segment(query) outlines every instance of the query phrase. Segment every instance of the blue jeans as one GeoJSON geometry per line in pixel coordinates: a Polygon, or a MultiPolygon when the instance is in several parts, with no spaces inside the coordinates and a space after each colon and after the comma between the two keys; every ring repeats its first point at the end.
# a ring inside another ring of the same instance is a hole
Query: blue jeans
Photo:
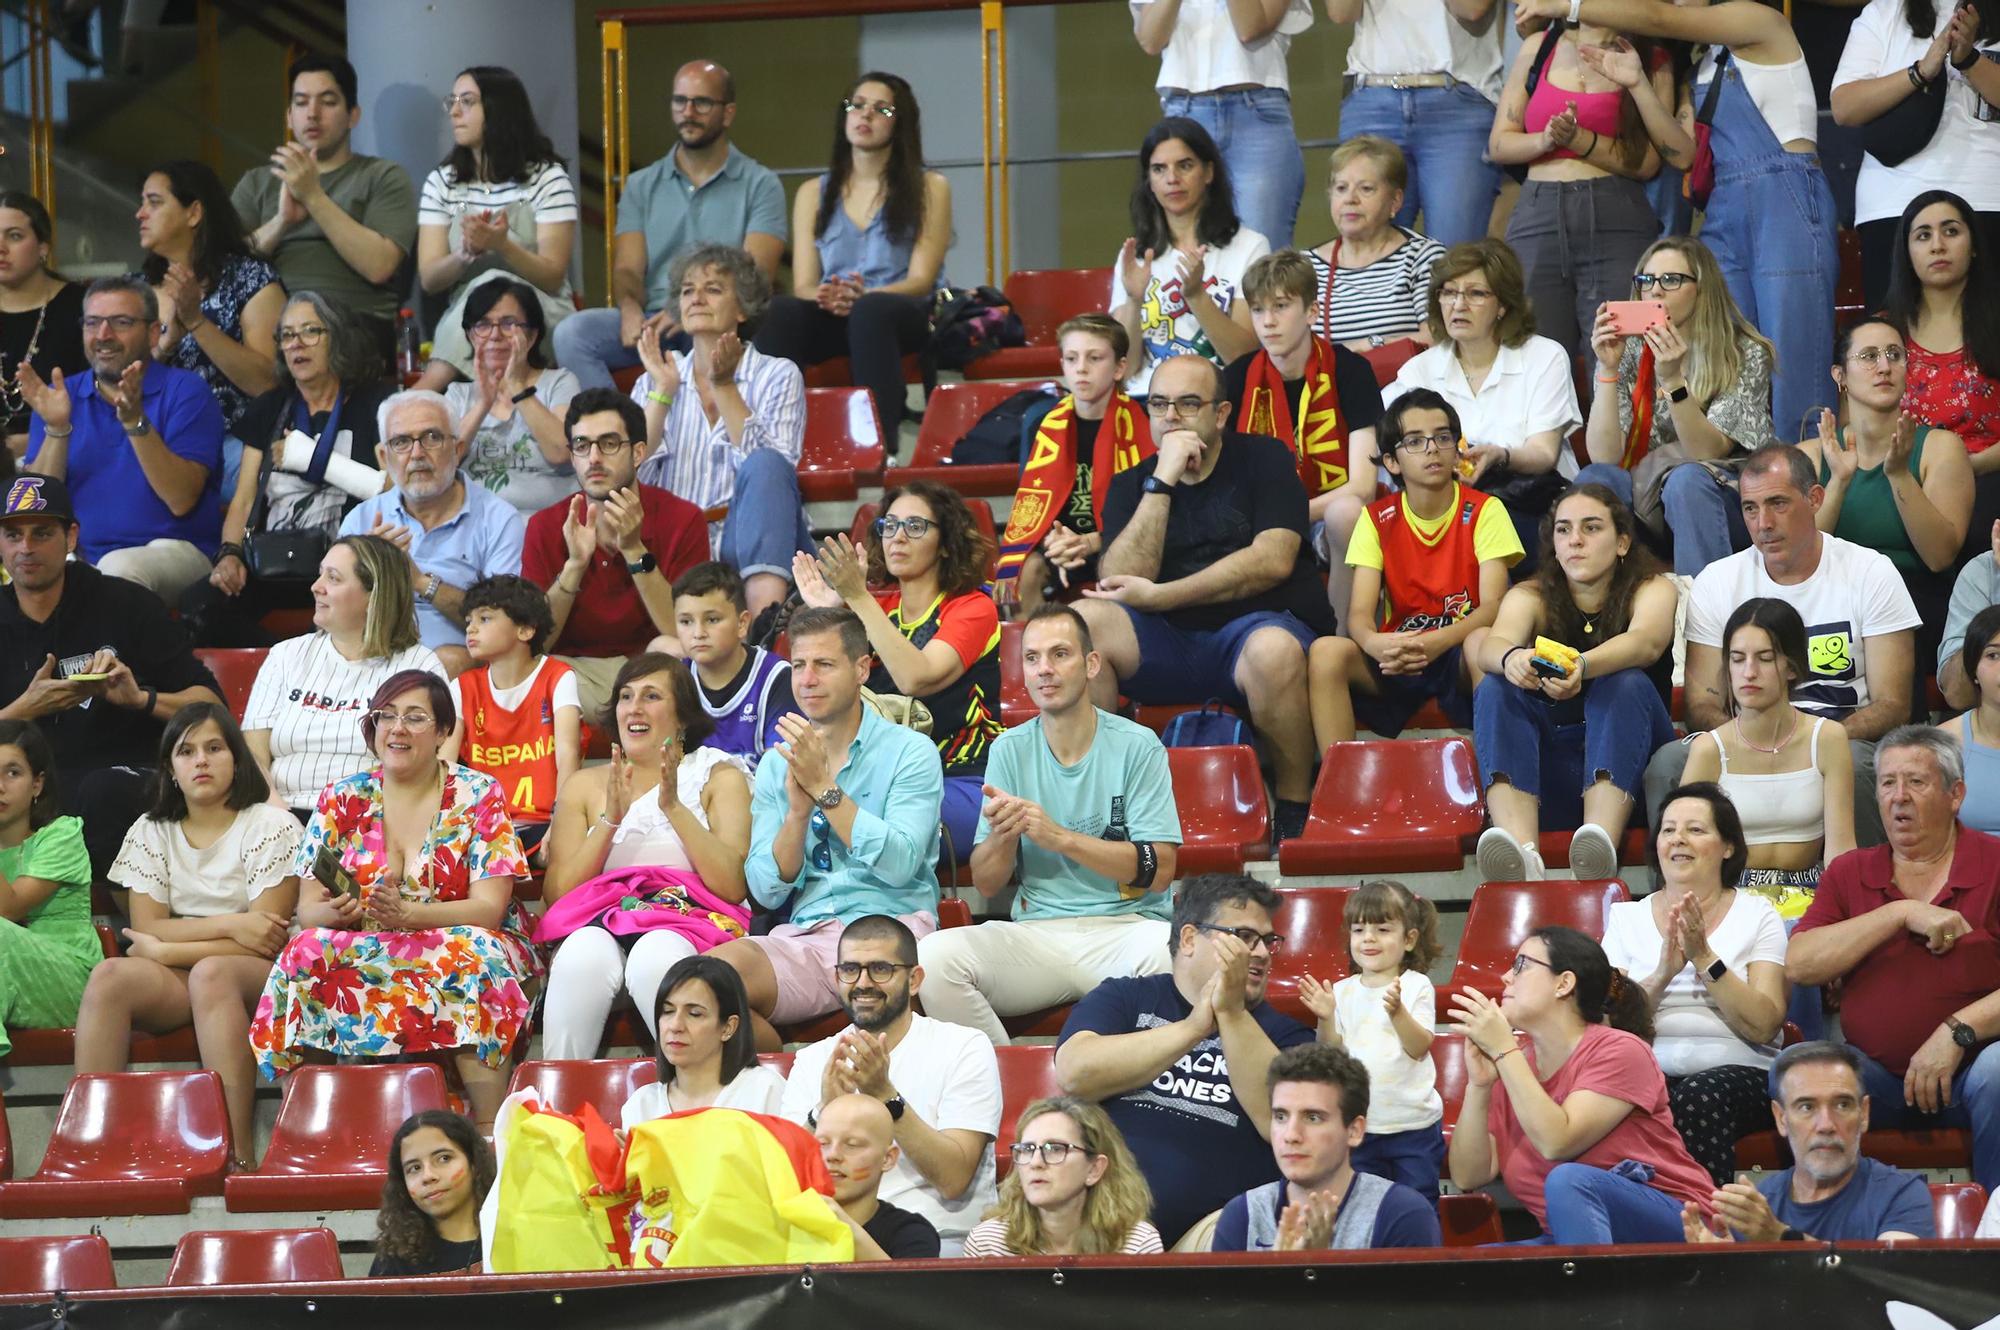
{"type": "Polygon", "coordinates": [[[1612,490],[1628,508],[1632,507],[1635,491],[1631,472],[1616,464],[1592,463],[1581,467],[1575,479],[1574,484],[1595,483],[1600,484],[1612,490]]]}
{"type": "Polygon", "coordinates": [[[1675,1243],[1685,1241],[1680,1200],[1649,1185],[1601,1168],[1573,1162],[1556,1165],[1545,1180],[1545,1242],[1554,1245],[1602,1245],[1618,1243],[1675,1243]]]}
{"type": "Polygon", "coordinates": [[[1674,571],[1692,577],[1710,564],[1750,545],[1736,490],[1722,483],[1703,465],[1690,462],[1679,465],[1670,472],[1662,490],[1662,502],[1667,524],[1674,540],[1674,571]]]}
{"type": "Polygon", "coordinates": [[[1951,1084],[1951,1106],[1933,1115],[1905,1103],[1903,1078],[1894,1075],[1865,1053],[1861,1055],[1863,1085],[1870,1098],[1870,1128],[1881,1130],[1928,1129],[1943,1127],[1970,1128],[1973,1140],[1972,1176],[1990,1191],[2000,1186],[2000,1043],[1989,1043],[1960,1067],[1951,1084]]]}
{"type": "Polygon", "coordinates": [[[950,864],[954,859],[959,863],[969,862],[982,803],[984,778],[980,776],[945,776],[939,817],[950,840],[940,839],[939,864],[950,864]]]}
{"type": "Polygon", "coordinates": [[[1502,179],[1501,170],[1487,161],[1485,153],[1497,106],[1467,84],[1448,87],[1404,90],[1357,87],[1343,98],[1338,125],[1342,140],[1372,133],[1398,144],[1408,162],[1409,184],[1396,223],[1411,227],[1421,212],[1426,235],[1446,246],[1485,238],[1502,179]]]}
{"type": "Polygon", "coordinates": [[[1192,118],[1209,132],[1227,166],[1241,225],[1264,235],[1273,250],[1289,248],[1304,191],[1305,170],[1293,120],[1289,94],[1277,88],[1162,95],[1162,115],[1192,118]]]}
{"type": "Polygon", "coordinates": [[[1474,743],[1485,787],[1502,778],[1540,803],[1540,826],[1546,830],[1569,829],[1581,824],[1583,790],[1603,775],[1642,806],[1642,776],[1654,750],[1673,739],[1672,721],[1651,680],[1639,669],[1622,669],[1585,682],[1580,698],[1552,705],[1539,694],[1518,687],[1498,675],[1486,675],[1474,693],[1474,743]]]}
{"type": "Polygon", "coordinates": [[[812,549],[810,528],[804,511],[795,466],[775,449],[759,448],[751,451],[738,466],[734,490],[720,540],[719,558],[745,577],[768,572],[790,580],[793,553],[812,549]]]}
{"type": "Polygon", "coordinates": [[[1435,1203],[1446,1156],[1446,1146],[1439,1123],[1424,1127],[1389,1133],[1367,1132],[1362,1143],[1351,1150],[1350,1161],[1355,1171],[1383,1177],[1411,1188],[1435,1203]]]}
{"type": "MultiPolygon", "coordinates": [[[[616,308],[595,308],[578,311],[559,323],[551,335],[557,363],[577,377],[581,389],[614,386],[613,371],[637,367],[642,363],[636,348],[622,345],[620,338],[621,316],[616,308]]],[[[662,340],[668,349],[685,350],[690,342],[685,333],[676,333],[662,340]]]]}

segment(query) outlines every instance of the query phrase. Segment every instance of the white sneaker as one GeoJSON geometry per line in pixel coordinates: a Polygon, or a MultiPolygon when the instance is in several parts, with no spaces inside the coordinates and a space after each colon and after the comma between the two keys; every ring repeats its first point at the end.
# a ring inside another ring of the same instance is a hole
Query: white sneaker
{"type": "Polygon", "coordinates": [[[1508,882],[1541,880],[1546,872],[1537,848],[1519,842],[1503,829],[1494,827],[1483,832],[1476,846],[1476,862],[1483,882],[1508,882]]]}
{"type": "Polygon", "coordinates": [[[1609,880],[1619,876],[1618,850],[1610,835],[1600,826],[1586,823],[1575,831],[1570,842],[1569,863],[1574,876],[1579,881],[1609,880]]]}

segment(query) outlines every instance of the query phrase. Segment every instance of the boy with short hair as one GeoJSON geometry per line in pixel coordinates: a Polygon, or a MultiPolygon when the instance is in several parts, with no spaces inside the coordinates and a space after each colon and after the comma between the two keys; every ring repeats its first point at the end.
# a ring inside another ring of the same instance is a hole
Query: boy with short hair
{"type": "Polygon", "coordinates": [[[1357,711],[1373,732],[1393,739],[1427,700],[1440,700],[1455,725],[1470,726],[1471,696],[1480,674],[1462,645],[1475,629],[1491,626],[1508,584],[1508,570],[1525,555],[1521,541],[1502,502],[1459,483],[1457,467],[1461,424],[1453,407],[1436,391],[1418,388],[1400,395],[1384,414],[1385,461],[1402,490],[1369,506],[1355,528],[1345,558],[1354,571],[1347,623],[1351,637],[1323,637],[1314,643],[1309,658],[1310,702],[1317,745],[1355,738],[1357,711]]]}
{"type": "Polygon", "coordinates": [[[996,586],[1014,582],[1024,613],[1042,604],[1053,581],[1066,587],[1095,579],[1096,558],[1102,548],[1101,521],[1104,499],[1112,477],[1155,453],[1148,416],[1123,390],[1131,344],[1125,327],[1106,313],[1088,313],[1068,320],[1058,328],[1062,375],[1069,392],[1039,416],[1030,413],[1023,427],[1028,450],[1008,524],[1001,538],[996,586]]]}
{"type": "Polygon", "coordinates": [[[581,711],[575,674],[568,665],[543,653],[555,626],[546,595],[536,585],[516,575],[499,575],[477,581],[465,594],[466,648],[474,664],[450,683],[460,723],[445,745],[443,756],[494,777],[501,785],[515,829],[538,863],[544,862],[542,845],[560,786],[582,765],[581,711]]]}
{"type": "Polygon", "coordinates": [[[689,569],[674,585],[674,615],[678,642],[695,674],[704,709],[716,724],[705,745],[742,757],[752,765],[777,738],[776,720],[797,709],[791,690],[789,662],[760,647],[746,645],[751,623],[745,587],[740,575],[725,563],[710,561],[689,569]]]}

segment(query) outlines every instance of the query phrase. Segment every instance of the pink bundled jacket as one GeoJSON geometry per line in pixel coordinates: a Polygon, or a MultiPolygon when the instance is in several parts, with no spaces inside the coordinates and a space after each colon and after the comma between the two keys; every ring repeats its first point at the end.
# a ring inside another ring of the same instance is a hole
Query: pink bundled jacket
{"type": "Polygon", "coordinates": [[[678,932],[704,951],[747,934],[749,915],[747,906],[727,902],[709,891],[694,872],[664,867],[639,865],[605,873],[583,882],[545,909],[532,934],[536,943],[551,944],[586,926],[596,924],[616,935],[634,935],[663,929],[678,932]]]}

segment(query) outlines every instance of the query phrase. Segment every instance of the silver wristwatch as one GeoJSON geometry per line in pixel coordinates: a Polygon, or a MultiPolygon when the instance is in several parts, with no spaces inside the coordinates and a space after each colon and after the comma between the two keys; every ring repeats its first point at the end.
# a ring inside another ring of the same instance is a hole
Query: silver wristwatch
{"type": "Polygon", "coordinates": [[[814,799],[815,804],[822,812],[829,812],[838,807],[846,797],[843,790],[835,783],[825,792],[814,799]]]}

